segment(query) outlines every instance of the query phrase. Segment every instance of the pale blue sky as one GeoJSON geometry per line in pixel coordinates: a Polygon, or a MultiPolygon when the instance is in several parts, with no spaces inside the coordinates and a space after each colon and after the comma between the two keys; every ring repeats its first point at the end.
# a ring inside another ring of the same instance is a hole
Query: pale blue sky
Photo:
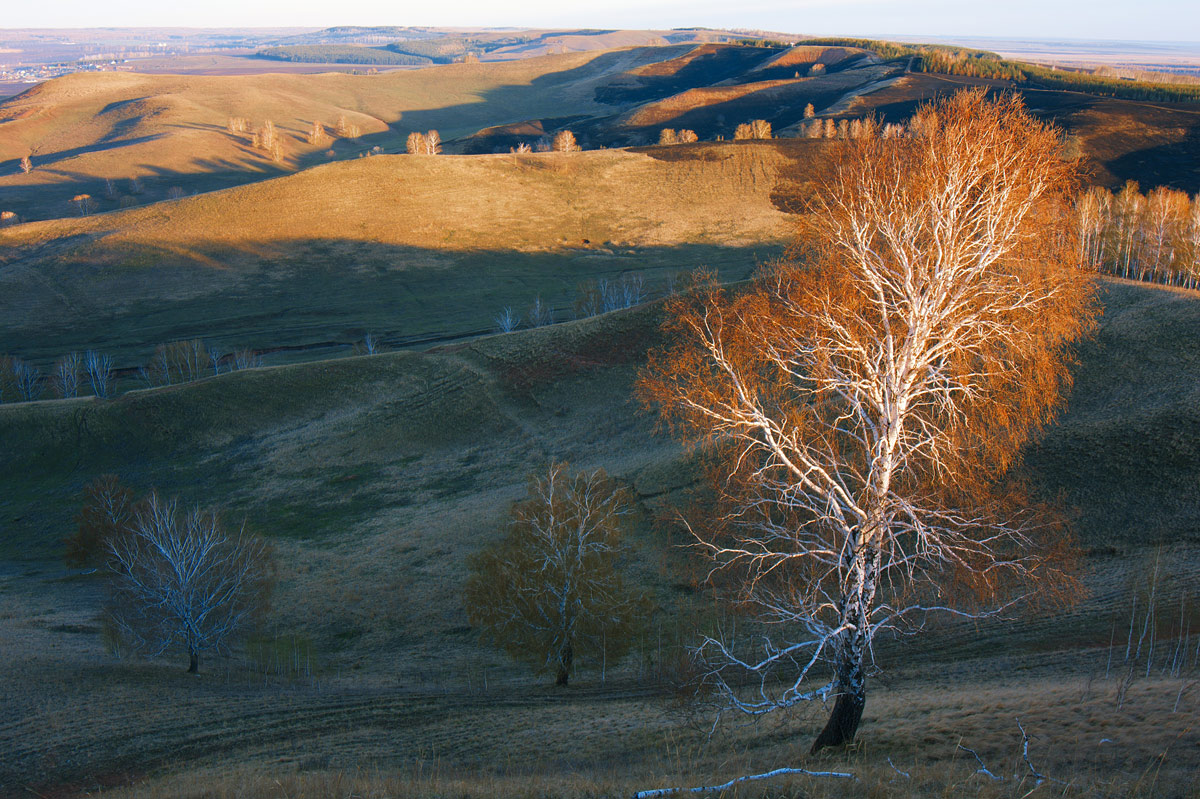
{"type": "Polygon", "coordinates": [[[1200,41],[1200,0],[1011,0],[984,3],[977,0],[648,0],[594,0],[584,3],[571,0],[453,0],[446,2],[391,0],[251,0],[204,0],[180,3],[157,0],[54,0],[40,3],[14,2],[0,14],[0,25],[6,28],[33,27],[163,26],[212,27],[372,25],[410,25],[641,28],[665,28],[689,26],[756,28],[798,33],[928,35],[1176,40],[1200,41]]]}

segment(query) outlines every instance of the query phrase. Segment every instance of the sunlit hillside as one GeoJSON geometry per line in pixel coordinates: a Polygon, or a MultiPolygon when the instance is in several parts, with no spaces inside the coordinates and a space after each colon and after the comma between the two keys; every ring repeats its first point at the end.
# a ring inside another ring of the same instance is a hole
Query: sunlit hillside
{"type": "Polygon", "coordinates": [[[321,166],[277,180],[110,214],[28,224],[0,230],[0,273],[1,350],[49,361],[70,350],[100,349],[114,353],[122,367],[142,363],[157,343],[200,336],[229,349],[349,344],[370,331],[392,345],[488,332],[499,309],[512,305],[520,314],[539,295],[561,319],[571,317],[579,282],[637,272],[655,292],[676,272],[712,267],[733,278],[747,277],[759,261],[773,257],[792,232],[774,194],[802,176],[820,152],[820,142],[798,142],[790,148],[750,141],[736,146],[693,145],[663,152],[602,151],[494,156],[382,156],[321,166]]]}

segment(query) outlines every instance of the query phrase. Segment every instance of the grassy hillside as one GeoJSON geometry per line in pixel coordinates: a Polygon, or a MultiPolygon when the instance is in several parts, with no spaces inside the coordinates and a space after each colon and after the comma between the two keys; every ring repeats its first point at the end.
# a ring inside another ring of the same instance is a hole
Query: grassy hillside
{"type": "MultiPolygon", "coordinates": [[[[790,136],[809,102],[820,116],[838,118],[878,111],[888,121],[902,121],[917,103],[960,87],[980,84],[1023,91],[1036,112],[1063,125],[1096,167],[1095,181],[1109,183],[1130,179],[1200,191],[1196,154],[1200,116],[1196,105],[1117,100],[1086,93],[1087,88],[980,76],[912,72],[920,60],[906,51],[868,52],[848,40],[789,48],[707,43],[666,44],[667,39],[694,42],[703,32],[681,32],[663,39],[646,31],[530,32],[529,40],[488,51],[490,57],[512,60],[401,70],[379,75],[328,74],[261,74],[224,77],[105,73],[73,75],[47,82],[0,105],[0,209],[30,220],[77,215],[72,197],[87,193],[102,211],[231,186],[370,151],[401,152],[409,131],[437,129],[451,152],[504,152],[522,138],[509,133],[517,129],[546,134],[571,126],[588,148],[652,143],[663,126],[694,129],[703,139],[730,138],[737,125],[755,118],[768,119],[777,131],[790,136]],[[251,134],[225,130],[230,117],[246,118],[252,129],[271,119],[283,135],[280,161],[251,146],[251,134]],[[361,134],[310,145],[305,138],[315,121],[331,129],[341,116],[361,134]],[[18,159],[32,152],[34,171],[23,175],[18,159]],[[566,48],[564,55],[525,56],[566,48]],[[627,48],[596,52],[596,44],[627,48]]],[[[992,63],[972,57],[963,63],[992,63]]]]}
{"type": "Polygon", "coordinates": [[[598,277],[616,279],[628,272],[644,273],[649,287],[658,291],[669,273],[704,266],[738,279],[775,253],[790,233],[786,217],[772,202],[782,172],[802,173],[817,145],[801,141],[789,149],[770,145],[681,148],[672,160],[626,151],[460,157],[383,156],[325,165],[279,180],[111,214],[31,224],[0,230],[1,348],[44,363],[72,349],[98,348],[116,354],[119,366],[137,366],[160,342],[195,337],[210,339],[226,350],[248,346],[260,349],[351,343],[370,330],[389,346],[487,332],[500,308],[511,304],[521,315],[539,294],[562,318],[570,316],[579,282],[598,277]]]}
{"type": "Polygon", "coordinates": [[[137,203],[166,197],[172,186],[189,193],[245,182],[324,160],[328,145],[310,146],[304,139],[315,120],[331,128],[341,115],[361,129],[360,140],[334,142],[332,150],[343,157],[377,146],[401,151],[409,131],[436,128],[448,140],[491,125],[540,117],[595,113],[604,109],[594,98],[595,89],[630,69],[679,54],[688,48],[642,48],[604,53],[588,52],[484,64],[464,64],[372,75],[325,74],[321,75],[268,74],[227,77],[148,75],[121,73],[78,74],[52,80],[0,105],[0,184],[5,208],[29,219],[75,214],[70,198],[88,192],[105,208],[116,208],[122,195],[130,195],[130,178],[140,179],[144,192],[133,196],[137,203]],[[283,134],[285,159],[277,165],[263,152],[249,147],[249,134],[231,134],[225,129],[229,117],[244,117],[255,127],[271,119],[283,134]],[[36,168],[26,176],[18,168],[18,160],[30,152],[36,168]],[[105,178],[116,182],[117,197],[108,198],[105,178]]]}
{"type": "MultiPolygon", "coordinates": [[[[585,771],[601,796],[730,771],[796,763],[795,745],[821,723],[820,710],[784,717],[777,726],[724,731],[712,747],[649,688],[686,624],[691,592],[677,536],[659,514],[685,500],[696,475],[685,455],[629,400],[636,371],[657,335],[659,308],[652,305],[568,324],[483,339],[464,346],[253,370],[115,399],[0,406],[0,449],[9,454],[0,504],[0,585],[9,613],[0,615],[7,684],[23,686],[4,700],[16,713],[0,724],[1,784],[41,787],[50,780],[150,781],[149,794],[179,794],[172,773],[201,774],[210,757],[241,768],[235,784],[211,774],[199,778],[226,795],[259,794],[262,775],[301,772],[300,793],[354,768],[415,769],[420,759],[456,767],[458,788],[419,781],[451,779],[438,770],[394,778],[480,797],[546,778],[564,792],[564,774],[585,771]],[[51,579],[58,571],[35,561],[54,556],[87,479],[111,471],[141,490],[155,486],[190,501],[219,506],[276,541],[282,566],[269,632],[303,643],[317,676],[295,682],[251,676],[214,660],[208,678],[188,684],[178,663],[120,664],[104,656],[94,622],[95,584],[51,579]],[[611,666],[609,686],[590,673],[571,694],[547,693],[496,653],[479,645],[459,605],[464,557],[501,533],[508,504],[522,495],[524,475],[552,457],[604,468],[632,487],[640,503],[631,567],[662,609],[633,660],[611,666]],[[82,709],[69,723],[43,709],[50,692],[82,709]],[[505,762],[541,752],[537,768],[505,762]]],[[[1192,755],[1175,747],[1194,701],[1174,680],[1139,680],[1128,691],[1124,712],[1113,710],[1112,683],[1076,676],[1103,667],[1111,624],[1127,624],[1130,589],[1142,579],[1150,544],[1173,542],[1172,580],[1200,577],[1195,484],[1200,476],[1194,414],[1200,363],[1186,348],[1200,317],[1196,296],[1116,282],[1106,284],[1106,315],[1097,339],[1082,350],[1079,380],[1064,416],[1028,460],[1037,486],[1085,509],[1078,523],[1089,595],[1071,612],[1023,622],[966,627],[885,657],[891,687],[872,697],[864,723],[869,748],[839,756],[856,770],[914,763],[955,773],[954,740],[977,745],[988,760],[1008,758],[1014,715],[1039,734],[1039,763],[1057,774],[1116,773],[1094,731],[1120,743],[1131,783],[1151,756],[1171,748],[1159,777],[1184,780],[1192,755]],[[930,661],[953,691],[928,688],[930,661]],[[1169,712],[1179,693],[1186,712],[1169,712]],[[1146,713],[1162,721],[1147,730],[1146,713]]],[[[953,795],[977,795],[966,782],[953,795]]]]}

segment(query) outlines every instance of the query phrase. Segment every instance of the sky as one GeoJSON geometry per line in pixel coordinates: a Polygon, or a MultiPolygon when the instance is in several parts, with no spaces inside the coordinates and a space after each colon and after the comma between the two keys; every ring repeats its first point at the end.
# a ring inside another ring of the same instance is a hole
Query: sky
{"type": "Polygon", "coordinates": [[[5,28],[48,27],[216,27],[374,25],[641,28],[705,27],[758,29],[807,34],[973,36],[1138,40],[1200,41],[1200,0],[911,0],[591,0],[553,0],[417,2],[410,0],[208,0],[178,3],[159,0],[52,0],[40,3],[7,2],[0,23],[5,28]]]}

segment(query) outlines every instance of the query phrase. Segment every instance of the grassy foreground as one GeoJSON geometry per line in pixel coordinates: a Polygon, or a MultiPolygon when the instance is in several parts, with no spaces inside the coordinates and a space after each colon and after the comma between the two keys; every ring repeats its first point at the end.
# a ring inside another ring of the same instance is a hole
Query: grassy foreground
{"type": "Polygon", "coordinates": [[[657,305],[451,347],[252,370],[117,398],[0,406],[0,449],[6,452],[0,561],[0,697],[8,711],[0,726],[0,792],[69,795],[119,785],[118,796],[621,796],[640,788],[720,782],[738,774],[784,766],[854,771],[861,784],[802,778],[738,789],[743,796],[1024,796],[1035,787],[1021,758],[1017,719],[1031,735],[1030,758],[1041,774],[1070,783],[1037,789],[1065,796],[1195,796],[1200,688],[1186,655],[1200,629],[1194,590],[1200,571],[1194,492],[1200,463],[1194,430],[1197,363],[1186,332],[1200,324],[1200,305],[1192,294],[1108,281],[1100,336],[1083,348],[1077,386],[1063,417],[1027,459],[1036,486],[1082,508],[1078,521],[1086,594],[1070,608],[1010,623],[951,626],[923,639],[890,645],[879,653],[886,672],[872,689],[858,749],[810,760],[803,752],[823,720],[819,706],[746,726],[724,723],[710,740],[711,711],[677,703],[668,686],[683,672],[680,652],[705,604],[693,590],[682,539],[663,514],[686,499],[696,477],[687,457],[631,401],[631,383],[658,326],[657,305]],[[551,691],[478,642],[460,606],[464,558],[502,532],[507,505],[522,495],[524,475],[553,457],[603,468],[632,487],[641,505],[630,566],[660,608],[630,658],[619,664],[588,664],[569,692],[551,691]],[[198,680],[170,658],[137,665],[106,654],[96,617],[99,585],[64,572],[52,560],[71,523],[84,482],[103,472],[224,510],[274,539],[282,562],[279,585],[264,639],[284,663],[264,662],[262,644],[204,662],[198,680]],[[1124,633],[1143,622],[1131,602],[1144,609],[1154,557],[1161,560],[1157,655],[1123,659],[1124,633]],[[989,780],[958,744],[975,750],[1002,782],[989,780]],[[1169,670],[1170,658],[1183,647],[1185,669],[1169,670]]]}

